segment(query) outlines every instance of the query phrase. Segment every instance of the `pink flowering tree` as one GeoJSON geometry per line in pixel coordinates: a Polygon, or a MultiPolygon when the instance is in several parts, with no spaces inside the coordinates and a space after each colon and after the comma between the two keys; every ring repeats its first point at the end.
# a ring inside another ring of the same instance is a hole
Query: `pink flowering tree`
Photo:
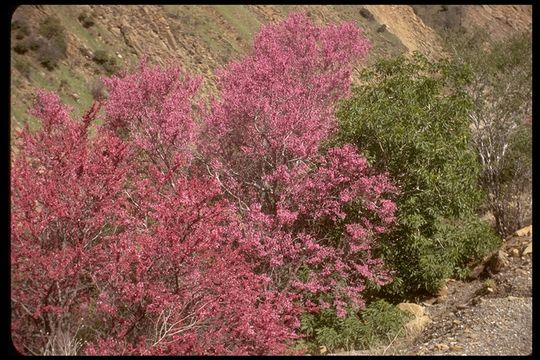
{"type": "Polygon", "coordinates": [[[316,311],[321,307],[333,306],[342,317],[346,303],[360,308],[364,305],[361,294],[367,280],[381,284],[388,280],[388,273],[383,269],[381,260],[372,257],[371,250],[376,235],[384,231],[394,220],[395,205],[388,196],[395,191],[385,176],[374,174],[363,157],[351,146],[322,151],[324,141],[329,139],[336,127],[335,108],[337,101],[348,95],[353,67],[358,59],[367,53],[370,45],[352,23],[323,27],[314,25],[305,15],[293,14],[282,23],[265,26],[255,38],[252,52],[242,60],[232,64],[220,73],[219,82],[221,97],[213,102],[204,119],[204,126],[199,147],[207,171],[218,181],[226,195],[237,204],[247,223],[246,236],[242,247],[259,272],[271,276],[273,288],[290,294],[301,308],[316,311]],[[333,305],[323,301],[311,301],[321,294],[329,294],[333,305]]]}
{"type": "Polygon", "coordinates": [[[42,129],[32,134],[27,128],[20,135],[12,172],[12,327],[14,343],[21,352],[35,354],[191,354],[242,354],[283,353],[288,339],[294,338],[283,297],[265,287],[266,277],[254,273],[242,254],[230,244],[241,236],[234,207],[222,196],[216,181],[189,170],[190,138],[183,133],[192,125],[184,110],[174,126],[165,120],[174,117],[163,105],[180,99],[171,110],[184,109],[191,99],[183,96],[193,90],[193,82],[177,79],[178,72],[150,69],[143,64],[136,74],[112,79],[109,83],[111,96],[105,106],[105,126],[99,128],[96,137],[89,137],[86,130],[97,107],[93,107],[82,122],[71,119],[68,111],[54,95],[43,93],[38,96],[34,115],[42,122],[42,129]],[[128,117],[123,127],[117,126],[119,118],[115,111],[122,103],[128,117]],[[159,115],[152,112],[151,106],[162,111],[159,115]],[[168,75],[171,83],[163,83],[168,75]]]}
{"type": "Polygon", "coordinates": [[[39,93],[33,114],[41,121],[41,130],[20,132],[12,162],[11,270],[12,330],[14,343],[21,352],[33,354],[260,354],[283,353],[298,335],[300,313],[332,306],[341,317],[347,305],[363,307],[362,291],[367,281],[383,283],[389,279],[381,260],[371,256],[377,237],[393,223],[395,206],[390,197],[396,191],[384,175],[376,174],[352,146],[324,149],[336,126],[335,103],[348,94],[351,72],[356,59],[365,55],[369,45],[353,24],[323,27],[313,25],[305,16],[293,14],[285,22],[264,27],[256,38],[253,51],[245,58],[220,72],[220,95],[207,107],[196,97],[200,81],[174,68],[156,69],[143,61],[135,71],[104,80],[110,97],[94,104],[82,119],[73,119],[55,95],[39,93]],[[103,123],[91,137],[88,130],[102,109],[103,123]]]}

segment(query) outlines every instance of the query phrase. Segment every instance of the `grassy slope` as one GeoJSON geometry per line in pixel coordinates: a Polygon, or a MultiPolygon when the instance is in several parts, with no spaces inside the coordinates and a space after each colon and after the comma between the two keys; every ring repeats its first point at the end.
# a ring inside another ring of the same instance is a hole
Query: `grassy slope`
{"type": "MultiPolygon", "coordinates": [[[[205,80],[204,90],[215,90],[215,70],[249,51],[253,37],[263,24],[284,18],[292,11],[304,11],[317,23],[333,23],[345,21],[352,21],[362,28],[373,46],[366,63],[370,63],[379,57],[393,56],[406,50],[398,37],[389,31],[376,31],[382,26],[374,19],[368,19],[359,14],[363,6],[355,5],[275,5],[269,6],[247,5],[165,5],[145,7],[150,15],[141,14],[141,7],[126,6],[23,6],[17,11],[35,30],[47,15],[54,15],[59,18],[69,36],[68,57],[61,61],[59,68],[52,71],[45,70],[29,52],[23,55],[11,51],[12,67],[12,96],[11,119],[14,127],[30,119],[26,112],[38,87],[57,91],[62,79],[67,85],[60,95],[66,103],[74,106],[76,115],[80,115],[91,102],[87,83],[103,74],[103,69],[83,55],[82,48],[91,53],[97,50],[104,50],[113,55],[121,67],[131,67],[142,54],[139,50],[131,48],[126,44],[118,29],[127,22],[137,34],[137,47],[146,49],[152,60],[171,59],[189,72],[202,76],[205,80]],[[95,25],[85,29],[76,17],[84,10],[91,11],[95,16],[95,25]],[[177,48],[168,48],[165,42],[168,36],[164,24],[168,26],[177,44],[177,48]],[[26,68],[29,73],[28,79],[16,68],[26,68]],[[74,92],[79,98],[78,103],[73,97],[74,92]],[[122,57],[115,57],[121,53],[122,57]]],[[[442,23],[455,22],[454,9],[442,14],[436,6],[414,8],[427,24],[437,28],[442,23]]],[[[12,45],[15,40],[12,33],[12,45]]]]}

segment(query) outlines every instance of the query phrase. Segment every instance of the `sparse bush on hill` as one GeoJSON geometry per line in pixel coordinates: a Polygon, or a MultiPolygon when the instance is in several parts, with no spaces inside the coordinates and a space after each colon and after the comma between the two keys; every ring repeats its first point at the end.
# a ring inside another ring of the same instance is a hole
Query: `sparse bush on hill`
{"type": "Polygon", "coordinates": [[[469,34],[448,33],[448,44],[456,61],[470,66],[474,79],[466,89],[475,101],[470,116],[474,130],[473,138],[482,167],[481,180],[482,187],[487,194],[487,209],[494,215],[497,232],[503,237],[526,225],[525,220],[531,216],[532,198],[532,136],[530,122],[532,111],[532,41],[530,33],[519,34],[505,40],[490,42],[488,35],[484,30],[479,29],[469,34]]]}
{"type": "Polygon", "coordinates": [[[58,66],[58,61],[62,59],[65,55],[65,50],[54,41],[49,41],[40,46],[36,51],[37,59],[44,67],[50,71],[54,70],[58,66]]]}
{"type": "Polygon", "coordinates": [[[18,42],[14,45],[13,49],[16,53],[21,54],[25,54],[29,49],[29,48],[26,42],[18,42]]]}
{"type": "Polygon", "coordinates": [[[89,83],[89,90],[91,95],[94,100],[102,101],[108,97],[107,90],[104,83],[103,83],[102,79],[95,79],[89,83]]]}
{"type": "Polygon", "coordinates": [[[66,56],[67,46],[65,31],[64,27],[58,18],[49,15],[39,26],[39,34],[43,38],[34,37],[30,41],[30,48],[36,51],[37,59],[43,66],[49,70],[53,70],[57,67],[58,61],[62,59],[66,56]]]}
{"type": "Polygon", "coordinates": [[[12,21],[11,26],[11,30],[15,32],[15,35],[16,39],[20,40],[24,38],[30,34],[30,28],[26,20],[20,18],[12,21]]]}
{"type": "Polygon", "coordinates": [[[38,49],[47,45],[47,41],[46,39],[39,35],[32,34],[25,40],[27,43],[29,49],[33,51],[37,51],[38,49]]]}
{"type": "Polygon", "coordinates": [[[340,126],[339,138],[341,142],[355,144],[380,171],[388,171],[400,192],[397,202],[398,208],[398,225],[392,232],[382,235],[382,246],[380,255],[394,272],[394,281],[374,294],[400,297],[419,291],[433,292],[441,286],[444,279],[462,270],[465,262],[471,257],[480,258],[487,249],[497,243],[496,239],[476,238],[480,224],[474,225],[470,221],[480,203],[482,195],[477,186],[480,167],[473,150],[468,114],[473,104],[464,89],[471,76],[465,68],[457,66],[448,61],[434,62],[417,53],[410,59],[403,56],[388,60],[381,60],[372,67],[364,69],[361,75],[363,84],[354,89],[352,98],[344,102],[339,112],[340,126]],[[448,235],[457,231],[461,236],[448,235]],[[470,229],[473,233],[467,234],[465,229],[470,229]]]}
{"type": "Polygon", "coordinates": [[[25,78],[30,79],[31,69],[31,67],[28,61],[24,59],[19,59],[21,60],[15,60],[13,64],[13,65],[25,78]]]}
{"type": "Polygon", "coordinates": [[[92,58],[94,62],[95,62],[103,67],[107,74],[107,75],[111,75],[115,73],[117,70],[117,66],[115,57],[111,55],[105,50],[98,50],[96,51],[95,51],[92,58]]]}
{"type": "Polygon", "coordinates": [[[60,20],[56,17],[52,16],[47,16],[40,24],[39,29],[39,33],[47,39],[62,39],[65,35],[65,29],[60,20]]]}
{"type": "Polygon", "coordinates": [[[81,23],[84,28],[89,28],[95,25],[95,20],[93,16],[90,12],[86,11],[84,11],[80,13],[78,17],[78,21],[81,23]]]}

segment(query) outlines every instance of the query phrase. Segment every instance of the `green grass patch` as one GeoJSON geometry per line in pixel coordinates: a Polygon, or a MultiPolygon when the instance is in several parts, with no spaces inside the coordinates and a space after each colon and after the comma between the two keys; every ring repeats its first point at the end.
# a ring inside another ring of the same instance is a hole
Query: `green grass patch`
{"type": "Polygon", "coordinates": [[[253,37],[257,32],[261,26],[261,24],[254,15],[247,9],[245,5],[214,5],[215,9],[231,24],[240,36],[247,40],[252,41],[253,37]]]}

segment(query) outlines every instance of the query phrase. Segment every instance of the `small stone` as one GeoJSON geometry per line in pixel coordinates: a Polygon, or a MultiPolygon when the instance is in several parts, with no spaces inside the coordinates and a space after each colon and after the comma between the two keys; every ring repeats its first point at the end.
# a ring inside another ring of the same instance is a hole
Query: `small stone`
{"type": "Polygon", "coordinates": [[[446,297],[448,294],[448,286],[445,285],[437,291],[436,296],[439,297],[446,297]]]}
{"type": "Polygon", "coordinates": [[[412,314],[416,317],[420,317],[424,315],[424,307],[420,305],[412,303],[401,303],[397,305],[397,308],[403,311],[406,311],[412,314]]]}
{"type": "Polygon", "coordinates": [[[436,304],[440,304],[444,302],[447,298],[448,297],[437,297],[435,303],[436,304]]]}
{"type": "Polygon", "coordinates": [[[459,351],[463,350],[463,346],[459,345],[456,344],[456,345],[451,346],[450,349],[452,351],[459,351]]]}
{"type": "Polygon", "coordinates": [[[460,320],[455,319],[454,321],[453,319],[453,323],[457,325],[463,324],[462,323],[462,321],[460,320]]]}
{"type": "Polygon", "coordinates": [[[466,309],[468,306],[465,304],[459,304],[458,306],[457,304],[457,309],[462,310],[466,309]]]}
{"type": "Polygon", "coordinates": [[[514,233],[517,236],[523,236],[532,235],[532,225],[530,225],[528,226],[518,230],[514,233]]]}
{"type": "Polygon", "coordinates": [[[437,301],[437,298],[436,297],[432,297],[432,298],[425,300],[422,304],[426,306],[429,306],[433,304],[437,301]]]}
{"type": "Polygon", "coordinates": [[[527,246],[523,251],[521,255],[524,256],[529,255],[527,254],[532,254],[532,242],[527,245],[527,246]]]}
{"type": "Polygon", "coordinates": [[[472,332],[471,331],[469,328],[465,328],[463,331],[463,332],[468,334],[472,332]]]}
{"type": "Polygon", "coordinates": [[[495,292],[494,291],[493,288],[489,287],[486,289],[486,290],[491,293],[495,292]]]}
{"type": "Polygon", "coordinates": [[[510,253],[512,257],[519,257],[519,250],[515,248],[513,248],[510,253]]]}
{"type": "Polygon", "coordinates": [[[449,350],[449,346],[443,343],[438,343],[440,344],[435,344],[435,347],[438,349],[436,350],[443,351],[447,351],[449,350]]]}

